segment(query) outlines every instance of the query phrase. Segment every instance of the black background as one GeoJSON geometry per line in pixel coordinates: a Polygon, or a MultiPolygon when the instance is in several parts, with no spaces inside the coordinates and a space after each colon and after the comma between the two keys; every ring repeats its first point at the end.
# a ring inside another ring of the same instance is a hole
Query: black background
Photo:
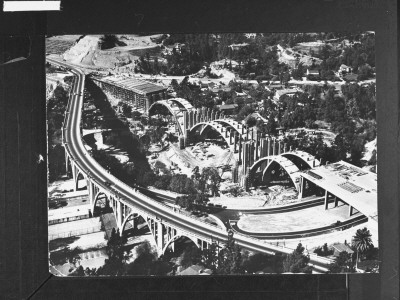
{"type": "Polygon", "coordinates": [[[205,0],[87,1],[69,0],[62,2],[62,12],[0,13],[0,63],[5,62],[5,53],[14,53],[14,58],[22,56],[27,58],[0,66],[0,293],[1,299],[234,299],[399,299],[398,259],[399,249],[399,127],[397,5],[396,0],[312,0],[308,1],[292,0],[245,1],[205,0]],[[379,240],[381,263],[380,274],[320,275],[291,275],[211,277],[204,276],[183,278],[171,277],[159,278],[58,278],[49,274],[47,258],[47,216],[45,78],[45,34],[87,34],[153,32],[296,32],[355,31],[371,30],[376,32],[377,106],[378,132],[378,174],[379,240]],[[10,43],[8,35],[20,35],[20,42],[10,43]],[[39,153],[45,158],[44,162],[37,163],[39,153]]]}

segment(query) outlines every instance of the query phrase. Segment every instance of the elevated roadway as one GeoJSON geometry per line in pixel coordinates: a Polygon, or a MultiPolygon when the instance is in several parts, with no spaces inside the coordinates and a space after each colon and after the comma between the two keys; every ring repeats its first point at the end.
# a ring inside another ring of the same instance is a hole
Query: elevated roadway
{"type": "MultiPolygon", "coordinates": [[[[193,236],[200,238],[209,243],[214,241],[216,242],[225,243],[227,239],[227,231],[218,227],[191,217],[178,213],[172,208],[146,196],[121,181],[101,167],[101,165],[93,159],[84,146],[82,139],[80,126],[82,117],[83,97],[85,75],[81,70],[66,63],[49,58],[46,59],[53,64],[70,70],[77,78],[72,88],[70,100],[67,105],[67,109],[64,121],[63,134],[63,142],[68,156],[90,184],[89,194],[93,188],[92,185],[98,190],[103,191],[112,196],[117,200],[119,206],[127,206],[156,217],[157,222],[180,231],[189,233],[193,236]]],[[[236,242],[242,247],[252,251],[257,251],[272,254],[279,252],[288,254],[292,253],[293,249],[273,245],[245,235],[238,233],[234,235],[236,242]]],[[[327,267],[332,261],[323,257],[311,256],[310,264],[312,264],[317,271],[322,272],[327,271],[327,267]]]]}

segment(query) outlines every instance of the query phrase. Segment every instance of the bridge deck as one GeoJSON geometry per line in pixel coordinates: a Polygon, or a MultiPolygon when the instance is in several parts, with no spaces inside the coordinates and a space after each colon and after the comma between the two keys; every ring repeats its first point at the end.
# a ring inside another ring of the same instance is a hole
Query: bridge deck
{"type": "Polygon", "coordinates": [[[340,162],[314,168],[307,172],[301,173],[301,176],[314,183],[325,190],[339,198],[359,211],[363,214],[369,217],[373,217],[377,216],[377,175],[371,172],[363,170],[359,168],[342,161],[340,162]]]}

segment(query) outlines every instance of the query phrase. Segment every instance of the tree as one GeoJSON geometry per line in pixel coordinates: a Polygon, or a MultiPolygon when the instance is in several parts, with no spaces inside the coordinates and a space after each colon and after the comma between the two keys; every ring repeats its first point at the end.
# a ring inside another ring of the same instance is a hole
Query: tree
{"type": "Polygon", "coordinates": [[[205,267],[214,271],[214,273],[216,269],[218,264],[218,245],[214,242],[212,243],[211,243],[209,247],[204,249],[203,250],[201,254],[201,262],[205,267]]]}
{"type": "Polygon", "coordinates": [[[305,248],[303,247],[301,243],[299,243],[297,247],[293,252],[293,253],[286,256],[286,258],[283,262],[283,271],[285,272],[300,273],[311,273],[312,271],[312,267],[308,265],[308,264],[310,260],[309,256],[304,254],[304,252],[305,248]]]}
{"type": "Polygon", "coordinates": [[[373,245],[371,238],[371,234],[369,230],[365,227],[362,229],[358,229],[353,237],[352,244],[355,248],[357,252],[357,263],[360,259],[359,254],[363,254],[369,249],[374,246],[373,245]]]}
{"type": "Polygon", "coordinates": [[[194,207],[193,198],[186,195],[182,196],[176,197],[175,204],[189,211],[192,211],[194,207]]]}
{"type": "Polygon", "coordinates": [[[162,162],[158,160],[157,160],[154,165],[154,167],[156,171],[156,172],[160,172],[160,171],[164,173],[166,169],[166,165],[162,162]]]}
{"type": "Polygon", "coordinates": [[[257,119],[255,117],[251,116],[247,119],[246,124],[248,127],[252,127],[256,125],[257,123],[257,119]]]}
{"type": "Polygon", "coordinates": [[[197,186],[201,194],[205,194],[206,193],[211,192],[211,195],[218,195],[219,193],[219,186],[221,179],[219,175],[218,169],[213,167],[207,167],[202,170],[202,173],[197,186]]]}
{"type": "Polygon", "coordinates": [[[127,264],[125,275],[154,275],[155,268],[157,264],[157,252],[153,249],[148,241],[146,241],[136,247],[136,258],[133,263],[127,264]]]}
{"type": "Polygon", "coordinates": [[[172,177],[170,174],[163,174],[165,175],[158,176],[157,179],[154,184],[154,187],[159,188],[157,189],[167,190],[170,184],[172,177]]]}
{"type": "Polygon", "coordinates": [[[156,177],[156,175],[151,171],[146,171],[143,175],[143,177],[142,178],[138,177],[138,183],[142,184],[144,186],[148,186],[154,184],[156,177]]]}
{"type": "Polygon", "coordinates": [[[126,241],[124,237],[119,235],[119,230],[116,231],[115,228],[113,228],[109,239],[106,248],[106,252],[108,257],[105,261],[105,264],[97,270],[96,275],[123,275],[123,268],[127,259],[130,257],[126,255],[123,247],[126,241]]]}
{"type": "Polygon", "coordinates": [[[180,263],[182,267],[186,268],[199,263],[201,262],[202,252],[198,247],[192,244],[189,245],[189,246],[185,248],[181,256],[181,261],[180,263]]]}
{"type": "Polygon", "coordinates": [[[115,35],[105,35],[101,37],[100,38],[100,42],[99,40],[100,48],[103,50],[112,48],[116,46],[126,46],[126,44],[118,40],[117,36],[115,35]]]}
{"type": "Polygon", "coordinates": [[[339,255],[335,260],[335,262],[329,265],[329,273],[351,273],[355,272],[355,269],[353,264],[351,260],[351,255],[345,251],[344,251],[339,254],[339,255]]]}
{"type": "Polygon", "coordinates": [[[216,270],[216,274],[221,275],[244,274],[243,263],[242,255],[240,246],[236,244],[232,234],[228,234],[228,238],[227,243],[225,247],[219,251],[218,256],[218,264],[216,270]]]}
{"type": "Polygon", "coordinates": [[[123,113],[126,117],[130,117],[132,112],[132,107],[125,103],[122,103],[122,109],[123,113]]]}
{"type": "Polygon", "coordinates": [[[131,117],[134,118],[132,119],[136,121],[140,120],[142,114],[141,113],[137,111],[133,111],[131,114],[131,117]]]}

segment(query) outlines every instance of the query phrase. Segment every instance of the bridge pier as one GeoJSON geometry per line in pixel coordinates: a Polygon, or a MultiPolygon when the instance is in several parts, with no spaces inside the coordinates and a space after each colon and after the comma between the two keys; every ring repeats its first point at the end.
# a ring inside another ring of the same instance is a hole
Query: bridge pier
{"type": "Polygon", "coordinates": [[[68,174],[69,168],[68,169],[69,162],[70,164],[69,157],[67,151],[65,151],[65,162],[66,174],[68,178],[68,174]]]}
{"type": "Polygon", "coordinates": [[[74,185],[74,191],[77,191],[77,176],[78,170],[75,164],[76,163],[71,163],[72,169],[72,174],[74,185]]]}
{"type": "Polygon", "coordinates": [[[300,178],[300,182],[299,189],[298,199],[302,199],[304,194],[304,190],[306,185],[306,180],[305,178],[301,176],[300,178]]]}
{"type": "Polygon", "coordinates": [[[328,208],[329,202],[329,193],[326,189],[325,192],[324,200],[325,210],[329,209],[328,208]]]}
{"type": "Polygon", "coordinates": [[[354,213],[354,207],[350,205],[349,206],[349,217],[351,217],[354,213]]]}

